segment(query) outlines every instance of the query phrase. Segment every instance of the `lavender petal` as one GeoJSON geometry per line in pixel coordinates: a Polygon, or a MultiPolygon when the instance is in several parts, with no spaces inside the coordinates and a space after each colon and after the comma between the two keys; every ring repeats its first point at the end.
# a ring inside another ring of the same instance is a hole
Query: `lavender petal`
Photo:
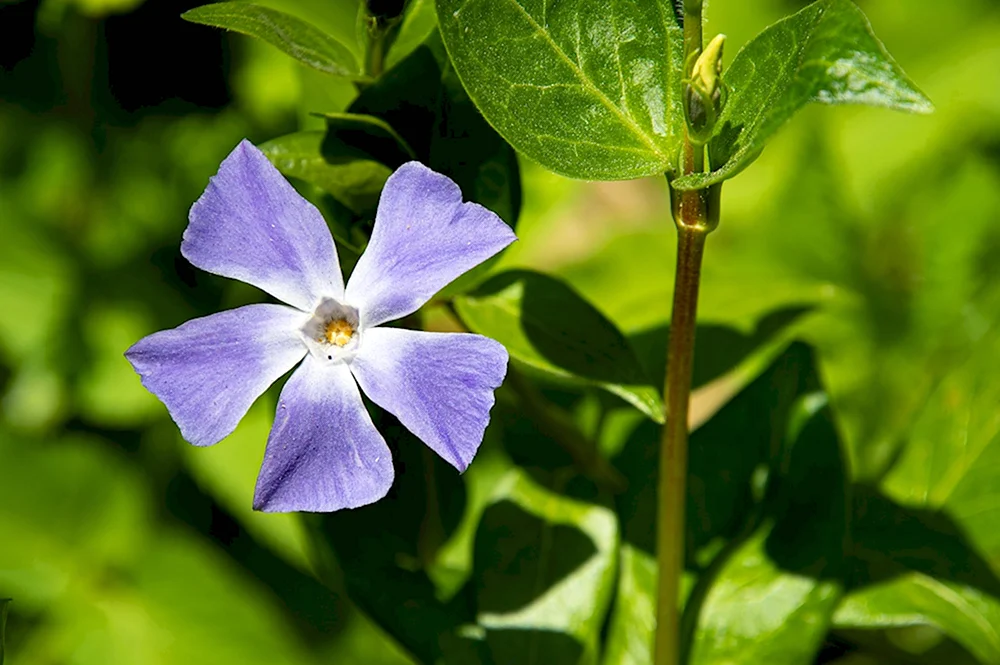
{"type": "Polygon", "coordinates": [[[195,445],[204,446],[215,444],[232,432],[253,403],[270,385],[302,359],[307,350],[297,331],[305,317],[300,311],[281,305],[261,304],[247,306],[188,321],[177,328],[155,333],[140,340],[124,353],[147,389],[163,402],[186,440],[195,445]]]}
{"type": "Polygon", "coordinates": [[[506,373],[508,354],[503,346],[492,339],[471,334],[430,333],[388,328],[377,328],[366,331],[358,354],[351,365],[351,369],[366,395],[383,408],[395,415],[401,423],[459,471],[464,471],[477,451],[489,420],[489,412],[494,403],[494,390],[501,384],[506,373]]]}
{"type": "Polygon", "coordinates": [[[460,189],[452,180],[416,162],[409,162],[400,167],[387,181],[381,196],[372,237],[348,282],[346,300],[361,311],[363,327],[371,327],[405,316],[417,310],[442,288],[459,276],[495,254],[517,239],[511,229],[494,213],[475,203],[463,203],[460,189]]]}
{"type": "Polygon", "coordinates": [[[255,492],[254,509],[268,512],[285,512],[296,511],[327,512],[366,505],[383,497],[392,485],[394,473],[390,452],[384,440],[375,428],[363,403],[355,381],[346,365],[327,363],[309,356],[294,373],[283,388],[255,492]]]}
{"type": "Polygon", "coordinates": [[[342,299],[344,286],[334,243],[324,219],[315,207],[299,195],[257,148],[244,139],[226,159],[190,212],[190,222],[184,234],[181,252],[194,265],[204,270],[254,285],[279,299],[304,311],[310,311],[323,296],[342,299]]]}

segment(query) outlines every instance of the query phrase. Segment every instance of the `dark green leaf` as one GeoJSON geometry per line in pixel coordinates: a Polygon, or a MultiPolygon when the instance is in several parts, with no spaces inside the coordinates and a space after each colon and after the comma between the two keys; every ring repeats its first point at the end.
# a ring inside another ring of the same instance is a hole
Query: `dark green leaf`
{"type": "Polygon", "coordinates": [[[494,496],[495,502],[484,512],[476,537],[474,571],[478,623],[486,630],[486,641],[496,663],[516,663],[526,665],[573,665],[596,661],[601,628],[612,594],[618,547],[617,522],[609,509],[571,499],[539,486],[520,470],[510,471],[494,496]]]}
{"type": "Polygon", "coordinates": [[[284,175],[301,179],[314,185],[327,192],[357,214],[371,213],[375,209],[383,185],[391,172],[390,168],[379,161],[328,137],[323,131],[305,131],[291,134],[271,140],[258,146],[284,175]]]}
{"type": "Polygon", "coordinates": [[[10,599],[6,599],[0,598],[0,665],[3,665],[4,660],[5,630],[8,608],[8,604],[10,603],[10,599]]]}
{"type": "Polygon", "coordinates": [[[363,114],[345,113],[329,113],[321,115],[326,119],[328,131],[323,147],[327,154],[346,154],[356,150],[359,155],[367,155],[393,169],[405,162],[414,159],[416,155],[407,143],[388,123],[377,117],[363,114]]]}
{"type": "Polygon", "coordinates": [[[680,100],[682,60],[682,36],[669,1],[569,0],[560,3],[530,2],[526,0],[438,0],[438,22],[449,53],[470,97],[494,127],[516,148],[551,170],[573,177],[608,180],[640,177],[672,170],[678,158],[684,123],[680,100]]]}
{"type": "MultiPolygon", "coordinates": [[[[841,590],[843,541],[846,525],[845,471],[839,440],[823,403],[811,350],[797,343],[784,352],[765,372],[691,436],[688,499],[688,569],[698,575],[685,609],[684,631],[693,664],[748,662],[809,664],[824,634],[841,590]]],[[[613,649],[609,648],[607,665],[651,663],[654,593],[653,535],[655,531],[656,431],[646,426],[637,429],[616,461],[629,480],[629,490],[616,499],[625,541],[631,549],[631,570],[622,569],[631,579],[622,578],[611,632],[613,649]]]]}
{"type": "Polygon", "coordinates": [[[192,22],[230,30],[266,41],[305,65],[330,75],[358,80],[365,79],[354,56],[349,49],[332,37],[304,21],[288,14],[268,8],[241,2],[224,2],[198,7],[182,14],[182,18],[192,22]]]}
{"type": "Polygon", "coordinates": [[[457,298],[455,302],[458,313],[470,330],[492,337],[506,346],[512,358],[532,370],[560,379],[595,385],[621,397],[657,422],[663,422],[663,406],[657,390],[651,385],[627,339],[609,320],[568,286],[552,277],[528,271],[510,271],[493,277],[471,294],[457,298]]]}
{"type": "Polygon", "coordinates": [[[836,616],[838,625],[863,628],[923,624],[934,625],[961,644],[985,664],[1000,660],[1000,576],[1000,489],[996,481],[996,470],[1000,464],[1000,430],[996,416],[996,405],[1000,399],[1000,388],[995,379],[995,368],[1000,360],[1000,346],[994,332],[986,332],[965,363],[949,373],[926,403],[908,435],[908,444],[877,490],[860,509],[854,536],[859,558],[866,564],[865,573],[836,616]]]}
{"type": "Polygon", "coordinates": [[[406,7],[398,34],[390,47],[385,59],[385,69],[389,70],[404,60],[432,34],[437,24],[433,0],[410,0],[406,7]]]}
{"type": "Polygon", "coordinates": [[[682,190],[699,188],[731,178],[757,158],[772,135],[805,104],[811,101],[829,104],[863,104],[926,114],[933,109],[931,103],[906,76],[874,34],[866,17],[851,0],[819,0],[796,14],[767,28],[740,51],[723,77],[729,89],[728,100],[719,118],[715,137],[709,144],[712,173],[681,177],[673,184],[682,190]]]}

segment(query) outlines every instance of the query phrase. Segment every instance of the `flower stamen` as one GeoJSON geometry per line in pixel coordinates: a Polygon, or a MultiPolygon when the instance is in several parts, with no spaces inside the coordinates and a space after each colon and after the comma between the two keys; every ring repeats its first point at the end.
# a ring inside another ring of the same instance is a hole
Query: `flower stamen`
{"type": "Polygon", "coordinates": [[[339,347],[345,347],[351,340],[355,331],[354,327],[346,319],[340,318],[332,320],[326,325],[323,338],[316,341],[325,341],[330,344],[333,344],[339,347]]]}

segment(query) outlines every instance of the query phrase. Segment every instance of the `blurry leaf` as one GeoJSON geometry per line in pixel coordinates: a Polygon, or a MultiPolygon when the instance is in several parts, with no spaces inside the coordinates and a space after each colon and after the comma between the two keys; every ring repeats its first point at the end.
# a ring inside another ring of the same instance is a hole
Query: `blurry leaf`
{"type": "Polygon", "coordinates": [[[443,40],[469,95],[494,127],[517,149],[551,170],[572,177],[605,180],[633,178],[672,170],[677,160],[684,124],[680,99],[682,68],[682,35],[669,0],[603,3],[579,0],[557,3],[530,3],[523,0],[439,0],[436,7],[443,40]]]}
{"type": "Polygon", "coordinates": [[[260,469],[262,453],[274,416],[274,401],[262,397],[254,404],[233,433],[218,445],[205,448],[194,447],[177,437],[177,444],[198,484],[203,487],[254,536],[295,566],[310,571],[312,563],[308,555],[309,549],[300,514],[266,514],[252,510],[255,481],[260,469]]]}
{"type": "Polygon", "coordinates": [[[102,440],[14,441],[0,436],[0,546],[0,589],[11,593],[26,613],[44,618],[40,628],[19,640],[18,659],[26,663],[74,662],[83,665],[169,665],[180,662],[202,665],[229,663],[300,665],[313,662],[290,630],[288,617],[261,584],[206,542],[190,533],[156,521],[144,479],[102,440]]]}
{"type": "Polygon", "coordinates": [[[386,56],[384,66],[387,71],[407,57],[428,38],[435,29],[437,21],[435,13],[433,0],[410,0],[407,4],[399,31],[386,56]]]}
{"type": "Polygon", "coordinates": [[[663,422],[663,406],[657,390],[651,385],[627,339],[609,320],[568,286],[552,277],[528,271],[510,271],[493,277],[472,293],[456,299],[455,306],[462,320],[472,331],[492,337],[506,346],[512,358],[534,371],[560,379],[598,386],[622,398],[657,422],[663,422]]]}
{"type": "Polygon", "coordinates": [[[328,113],[323,115],[328,129],[323,148],[329,154],[337,154],[355,149],[394,169],[403,163],[416,157],[413,151],[392,127],[382,120],[374,116],[350,113],[328,113]]]}
{"type": "Polygon", "coordinates": [[[494,502],[485,510],[476,536],[474,577],[478,623],[486,629],[486,640],[495,663],[517,663],[527,665],[571,665],[596,662],[600,632],[613,590],[618,546],[617,525],[611,510],[570,499],[537,485],[523,471],[511,471],[494,496],[494,502]]]}
{"type": "Polygon", "coordinates": [[[996,408],[1000,395],[994,369],[1000,361],[1000,347],[994,334],[988,332],[972,349],[967,360],[944,377],[908,431],[908,443],[878,489],[886,495],[869,497],[859,512],[854,537],[859,558],[865,563],[864,574],[837,616],[838,624],[851,627],[874,627],[925,624],[934,625],[968,649],[984,663],[995,663],[1000,656],[1000,622],[1000,486],[996,481],[996,470],[1000,465],[1000,418],[996,408]]]}
{"type": "Polygon", "coordinates": [[[90,309],[83,323],[83,333],[92,361],[79,378],[77,398],[80,414],[94,423],[121,428],[141,424],[151,413],[161,413],[159,404],[154,396],[142,387],[139,377],[124,358],[124,351],[150,329],[150,322],[132,308],[122,307],[95,306],[90,309]]]}
{"type": "Polygon", "coordinates": [[[905,75],[875,36],[866,17],[851,0],[819,0],[796,14],[767,28],[740,51],[723,77],[730,90],[726,104],[718,120],[716,137],[709,144],[713,172],[686,176],[674,181],[674,186],[683,189],[701,188],[730,178],[748,166],[759,154],[773,134],[806,103],[813,101],[828,104],[863,104],[926,114],[933,109],[930,102],[905,75]]]}
{"type": "Polygon", "coordinates": [[[66,316],[75,289],[74,268],[58,246],[27,225],[18,224],[19,219],[6,211],[0,218],[0,231],[5,239],[0,244],[0,311],[5,312],[0,318],[0,355],[10,359],[20,359],[29,354],[37,354],[58,338],[60,327],[66,324],[66,316]]]}
{"type": "Polygon", "coordinates": [[[964,646],[983,664],[1000,663],[1000,603],[974,588],[933,578],[919,573],[910,573],[903,576],[861,589],[845,598],[833,618],[836,627],[870,629],[922,625],[935,626],[964,646]]]}
{"type": "Polygon", "coordinates": [[[3,665],[4,660],[5,630],[8,608],[8,604],[10,603],[10,599],[0,598],[0,665],[3,665]]]}
{"type": "Polygon", "coordinates": [[[330,75],[358,80],[365,79],[354,56],[349,49],[332,37],[306,22],[291,15],[268,8],[241,2],[223,2],[198,7],[181,14],[184,19],[193,22],[234,31],[266,41],[305,65],[330,75]]]}
{"type": "Polygon", "coordinates": [[[651,665],[652,642],[656,626],[656,605],[657,571],[655,558],[625,543],[621,548],[615,604],[602,665],[651,665]]]}
{"type": "Polygon", "coordinates": [[[371,213],[376,208],[381,189],[392,170],[371,157],[348,150],[327,149],[326,133],[321,131],[308,131],[290,134],[269,141],[259,146],[262,151],[284,175],[301,179],[323,189],[357,214],[371,213]]]}

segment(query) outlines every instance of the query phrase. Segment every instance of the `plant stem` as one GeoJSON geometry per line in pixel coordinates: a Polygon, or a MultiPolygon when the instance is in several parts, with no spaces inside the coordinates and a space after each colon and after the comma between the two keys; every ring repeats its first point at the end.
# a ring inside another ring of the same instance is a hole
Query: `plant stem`
{"type": "MultiPolygon", "coordinates": [[[[688,420],[695,338],[697,305],[702,259],[707,234],[715,227],[718,211],[718,189],[699,191],[671,191],[674,218],[678,233],[677,259],[666,378],[664,390],[667,409],[667,420],[662,432],[659,464],[657,538],[658,576],[657,619],[654,652],[656,665],[680,665],[682,650],[679,622],[680,585],[684,568],[688,420]]],[[[690,68],[703,46],[701,0],[684,0],[685,67],[690,68]]],[[[682,172],[687,174],[704,171],[704,146],[695,144],[688,138],[684,145],[682,172]]]]}

